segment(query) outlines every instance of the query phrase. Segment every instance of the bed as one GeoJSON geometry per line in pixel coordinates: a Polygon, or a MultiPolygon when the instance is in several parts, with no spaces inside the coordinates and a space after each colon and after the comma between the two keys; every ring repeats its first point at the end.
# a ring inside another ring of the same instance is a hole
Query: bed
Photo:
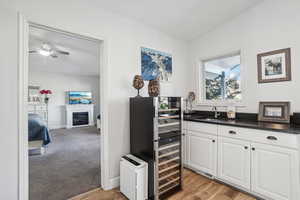
{"type": "Polygon", "coordinates": [[[31,113],[29,114],[28,115],[28,138],[29,142],[32,141],[42,141],[43,146],[44,146],[48,145],[51,141],[51,140],[48,129],[46,124],[40,115],[31,113]]]}

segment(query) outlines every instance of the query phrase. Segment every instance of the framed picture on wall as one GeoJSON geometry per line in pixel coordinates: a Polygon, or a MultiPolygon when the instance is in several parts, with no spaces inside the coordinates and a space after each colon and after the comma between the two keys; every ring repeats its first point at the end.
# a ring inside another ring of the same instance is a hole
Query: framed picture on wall
{"type": "Polygon", "coordinates": [[[154,80],[158,79],[163,82],[167,82],[171,81],[172,75],[172,56],[171,54],[155,50],[149,48],[141,47],[141,69],[143,80],[147,81],[154,80]]]}
{"type": "Polygon", "coordinates": [[[291,79],[291,52],[290,48],[285,48],[287,49],[282,49],[269,52],[263,53],[257,55],[258,73],[258,82],[261,83],[277,82],[284,81],[290,81],[291,79]]]}
{"type": "Polygon", "coordinates": [[[260,102],[259,105],[259,111],[258,120],[261,121],[272,122],[289,123],[290,121],[290,102],[260,102]]]}

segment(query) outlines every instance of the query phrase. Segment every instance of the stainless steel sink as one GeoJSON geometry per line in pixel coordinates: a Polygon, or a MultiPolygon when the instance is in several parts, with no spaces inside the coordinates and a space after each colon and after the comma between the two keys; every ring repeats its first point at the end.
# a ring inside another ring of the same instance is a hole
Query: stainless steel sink
{"type": "Polygon", "coordinates": [[[229,121],[226,119],[220,119],[222,118],[218,119],[207,117],[198,117],[200,118],[195,118],[195,120],[204,121],[229,121]]]}

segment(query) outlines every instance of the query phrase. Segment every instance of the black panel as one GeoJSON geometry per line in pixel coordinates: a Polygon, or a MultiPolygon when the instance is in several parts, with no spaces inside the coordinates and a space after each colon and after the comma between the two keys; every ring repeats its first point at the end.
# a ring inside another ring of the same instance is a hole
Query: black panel
{"type": "Polygon", "coordinates": [[[153,124],[155,109],[154,111],[153,97],[141,97],[139,98],[130,98],[130,150],[131,154],[140,158],[148,163],[148,199],[154,199],[154,168],[155,164],[154,157],[155,157],[154,152],[153,140],[154,132],[154,122],[153,124]]]}
{"type": "Polygon", "coordinates": [[[295,113],[297,112],[293,113],[293,116],[291,116],[291,122],[297,125],[300,125],[300,113],[295,113]]]}
{"type": "Polygon", "coordinates": [[[73,126],[84,125],[88,125],[89,123],[89,113],[87,112],[73,112],[73,126]]]}
{"type": "Polygon", "coordinates": [[[139,98],[130,98],[130,150],[133,155],[154,158],[153,139],[154,124],[153,126],[154,111],[155,113],[153,102],[153,97],[141,97],[139,98]]]}

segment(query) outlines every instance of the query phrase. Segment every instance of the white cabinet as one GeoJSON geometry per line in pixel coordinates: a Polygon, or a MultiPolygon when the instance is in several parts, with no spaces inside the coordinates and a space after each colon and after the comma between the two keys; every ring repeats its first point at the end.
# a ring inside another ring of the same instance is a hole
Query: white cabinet
{"type": "Polygon", "coordinates": [[[250,143],[245,141],[220,137],[219,136],[218,149],[218,178],[230,183],[232,183],[242,187],[246,189],[250,189],[250,157],[251,159],[250,150],[250,143]]]}
{"type": "Polygon", "coordinates": [[[277,132],[235,127],[193,122],[187,122],[185,128],[184,149],[184,162],[186,166],[199,171],[210,174],[220,180],[268,200],[300,200],[300,162],[299,164],[300,135],[281,133],[277,132]]]}
{"type": "Polygon", "coordinates": [[[280,200],[299,200],[297,192],[299,189],[299,176],[298,159],[298,155],[297,151],[264,144],[253,143],[252,146],[252,191],[273,199],[280,200]]]}
{"type": "Polygon", "coordinates": [[[187,138],[186,136],[187,142],[187,162],[188,166],[196,170],[198,170],[211,175],[216,176],[217,160],[217,137],[212,135],[199,133],[201,132],[188,131],[187,138]]]}

